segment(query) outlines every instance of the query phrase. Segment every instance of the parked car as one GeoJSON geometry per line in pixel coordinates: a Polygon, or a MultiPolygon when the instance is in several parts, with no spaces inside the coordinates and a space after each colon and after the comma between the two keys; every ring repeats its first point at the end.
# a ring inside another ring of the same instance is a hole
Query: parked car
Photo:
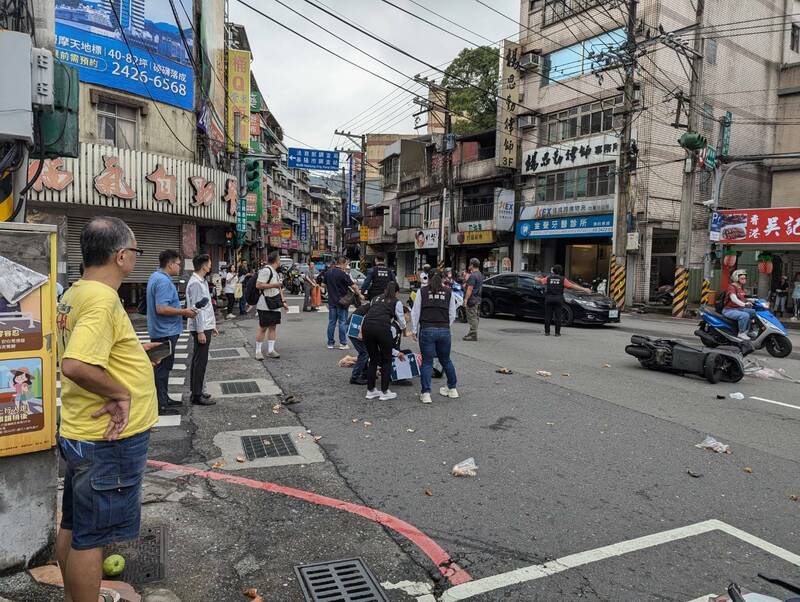
{"type": "Polygon", "coordinates": [[[365,274],[355,267],[351,267],[348,271],[351,278],[360,288],[363,284],[365,280],[366,276],[365,274]]]}
{"type": "MultiPolygon", "coordinates": [[[[538,319],[544,319],[544,286],[535,279],[546,275],[538,272],[516,272],[497,275],[485,280],[482,289],[480,311],[482,317],[490,317],[496,314],[507,314],[538,319]]],[[[569,325],[574,323],[585,324],[604,324],[610,322],[620,322],[619,311],[613,299],[596,293],[586,293],[566,289],[564,293],[565,299],[562,318],[562,324],[569,325]]]]}

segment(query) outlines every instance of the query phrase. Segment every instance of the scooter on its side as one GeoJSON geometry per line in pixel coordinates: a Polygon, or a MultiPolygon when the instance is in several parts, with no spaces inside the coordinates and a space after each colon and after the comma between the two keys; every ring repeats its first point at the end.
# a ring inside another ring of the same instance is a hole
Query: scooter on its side
{"type": "MultiPolygon", "coordinates": [[[[781,358],[788,356],[792,351],[792,343],[784,326],[770,311],[768,302],[762,299],[750,299],[756,312],[750,332],[750,344],[755,350],[766,348],[767,352],[774,357],[781,358]]],[[[707,347],[715,347],[729,345],[740,347],[742,341],[738,336],[738,326],[737,321],[727,317],[711,306],[705,305],[700,308],[701,320],[695,333],[707,347]]]]}

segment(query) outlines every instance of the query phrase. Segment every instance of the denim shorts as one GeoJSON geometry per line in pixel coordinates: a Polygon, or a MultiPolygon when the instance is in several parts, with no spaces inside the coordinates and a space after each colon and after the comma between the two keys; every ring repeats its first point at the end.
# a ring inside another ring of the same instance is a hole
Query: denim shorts
{"type": "Polygon", "coordinates": [[[61,527],[72,531],[72,549],[87,550],[137,538],[139,534],[141,513],[141,492],[150,435],[147,431],[125,439],[114,441],[80,441],[59,437],[59,451],[66,465],[64,483],[61,527]]]}

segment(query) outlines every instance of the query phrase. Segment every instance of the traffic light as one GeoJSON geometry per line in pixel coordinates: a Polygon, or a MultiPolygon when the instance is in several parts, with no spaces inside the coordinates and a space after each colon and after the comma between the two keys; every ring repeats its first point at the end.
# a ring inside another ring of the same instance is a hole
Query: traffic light
{"type": "Polygon", "coordinates": [[[705,136],[696,132],[685,132],[678,140],[678,144],[685,149],[691,151],[696,151],[705,148],[707,145],[707,140],[705,136]]]}
{"type": "Polygon", "coordinates": [[[248,160],[245,162],[246,176],[246,184],[247,192],[258,192],[261,185],[261,168],[260,161],[256,160],[248,160]]]}

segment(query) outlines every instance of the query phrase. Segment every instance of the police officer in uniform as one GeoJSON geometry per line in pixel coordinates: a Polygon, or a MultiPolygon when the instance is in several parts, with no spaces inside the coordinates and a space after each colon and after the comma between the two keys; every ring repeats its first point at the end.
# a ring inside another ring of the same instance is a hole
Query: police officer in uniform
{"type": "Polygon", "coordinates": [[[381,254],[375,258],[375,266],[369,269],[361,289],[369,301],[381,295],[385,292],[387,285],[391,282],[397,283],[395,273],[385,265],[385,259],[381,254]]]}
{"type": "Polygon", "coordinates": [[[590,294],[591,290],[580,286],[569,280],[563,276],[563,269],[561,265],[553,265],[550,275],[539,278],[538,281],[545,286],[545,311],[544,318],[545,336],[550,336],[550,328],[553,317],[555,318],[555,336],[560,337],[564,299],[564,288],[579,290],[590,294]]]}

